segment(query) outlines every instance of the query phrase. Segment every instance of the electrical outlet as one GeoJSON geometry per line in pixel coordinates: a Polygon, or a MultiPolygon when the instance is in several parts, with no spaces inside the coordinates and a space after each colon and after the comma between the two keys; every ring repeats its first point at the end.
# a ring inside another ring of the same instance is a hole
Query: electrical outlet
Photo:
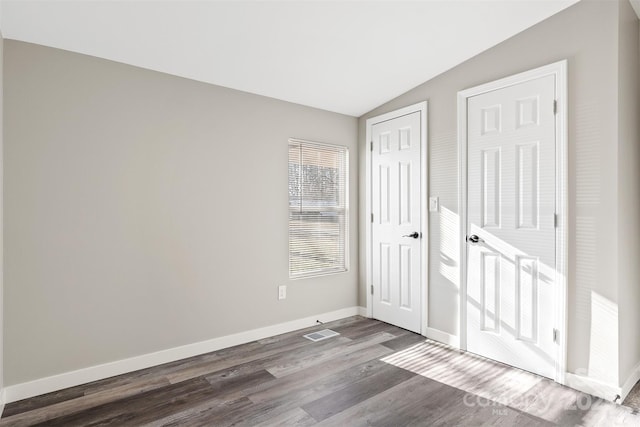
{"type": "Polygon", "coordinates": [[[282,300],[286,299],[286,285],[282,285],[278,286],[278,300],[282,300]]]}

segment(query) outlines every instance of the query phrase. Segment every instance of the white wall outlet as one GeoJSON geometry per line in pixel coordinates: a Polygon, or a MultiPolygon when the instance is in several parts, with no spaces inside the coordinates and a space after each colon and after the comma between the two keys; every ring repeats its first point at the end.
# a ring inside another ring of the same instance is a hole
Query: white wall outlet
{"type": "Polygon", "coordinates": [[[438,212],[439,210],[439,197],[430,197],[429,200],[429,211],[432,212],[438,212]]]}
{"type": "Polygon", "coordinates": [[[282,285],[278,286],[278,300],[282,300],[286,299],[286,285],[282,285]]]}

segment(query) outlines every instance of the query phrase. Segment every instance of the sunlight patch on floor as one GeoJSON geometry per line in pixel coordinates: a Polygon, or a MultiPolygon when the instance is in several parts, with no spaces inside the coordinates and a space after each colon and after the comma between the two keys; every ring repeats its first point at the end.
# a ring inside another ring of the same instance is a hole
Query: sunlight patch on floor
{"type": "Polygon", "coordinates": [[[539,376],[476,356],[471,354],[458,352],[442,344],[427,341],[385,357],[382,361],[470,393],[508,405],[523,395],[543,379],[539,376]]]}

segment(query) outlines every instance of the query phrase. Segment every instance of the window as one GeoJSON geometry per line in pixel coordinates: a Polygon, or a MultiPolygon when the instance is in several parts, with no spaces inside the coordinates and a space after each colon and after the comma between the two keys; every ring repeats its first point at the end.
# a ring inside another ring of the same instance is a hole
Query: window
{"type": "Polygon", "coordinates": [[[289,178],[289,272],[290,278],[307,277],[347,271],[348,265],[348,149],[343,147],[290,139],[288,172],[289,178]]]}

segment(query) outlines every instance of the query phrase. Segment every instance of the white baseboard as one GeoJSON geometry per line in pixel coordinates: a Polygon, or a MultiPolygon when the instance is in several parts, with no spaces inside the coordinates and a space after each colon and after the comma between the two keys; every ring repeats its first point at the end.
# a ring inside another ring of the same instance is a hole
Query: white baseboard
{"type": "Polygon", "coordinates": [[[640,362],[634,368],[631,373],[623,384],[621,388],[620,396],[621,396],[619,403],[621,403],[627,396],[633,387],[640,379],[640,362]]]}
{"type": "Polygon", "coordinates": [[[356,307],[358,310],[358,315],[362,316],[363,317],[367,317],[367,311],[366,307],[363,307],[360,306],[356,307]]]}
{"type": "Polygon", "coordinates": [[[81,369],[14,385],[6,386],[0,396],[2,403],[8,403],[114,376],[214,351],[233,346],[316,325],[316,320],[327,322],[361,314],[364,308],[355,306],[330,312],[247,331],[173,348],[81,369]]]}
{"type": "Polygon", "coordinates": [[[460,348],[460,340],[458,336],[450,334],[434,328],[428,327],[427,326],[425,336],[430,339],[446,344],[456,348],[460,348]]]}
{"type": "Polygon", "coordinates": [[[565,375],[565,385],[588,394],[601,398],[608,401],[614,401],[617,396],[621,394],[621,388],[609,383],[602,382],[598,380],[573,373],[567,372],[565,375]]]}

